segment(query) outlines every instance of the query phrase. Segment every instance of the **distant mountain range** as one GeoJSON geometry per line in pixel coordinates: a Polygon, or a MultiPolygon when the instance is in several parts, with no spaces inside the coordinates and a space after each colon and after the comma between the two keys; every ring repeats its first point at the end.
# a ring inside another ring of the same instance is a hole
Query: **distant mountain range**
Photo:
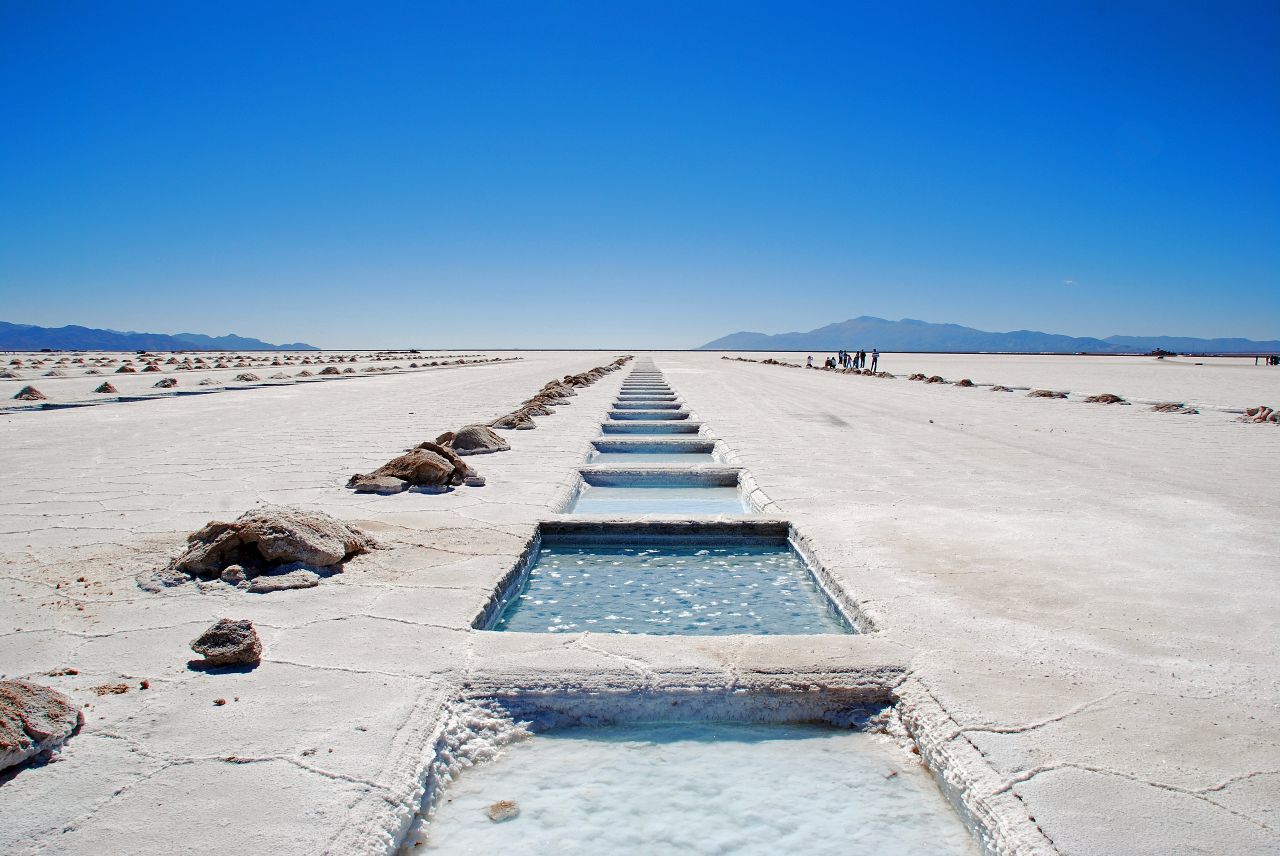
{"type": "Polygon", "coordinates": [[[1024,330],[1003,333],[983,331],[954,324],[937,324],[911,319],[892,321],[867,315],[805,332],[770,334],[752,332],[733,333],[701,346],[701,350],[796,351],[834,351],[840,349],[877,348],[882,351],[923,352],[1114,353],[1148,353],[1158,348],[1177,353],[1237,353],[1280,352],[1280,340],[1256,341],[1241,338],[1213,339],[1169,337],[1112,336],[1105,339],[1075,337],[1024,330]]]}
{"type": "Polygon", "coordinates": [[[320,350],[314,346],[304,343],[295,343],[276,345],[232,334],[216,337],[191,333],[168,334],[125,332],[76,326],[49,328],[34,325],[16,324],[0,321],[0,350],[14,350],[29,351],[45,349],[68,350],[172,351],[181,350],[224,351],[275,350],[283,351],[320,350]]]}

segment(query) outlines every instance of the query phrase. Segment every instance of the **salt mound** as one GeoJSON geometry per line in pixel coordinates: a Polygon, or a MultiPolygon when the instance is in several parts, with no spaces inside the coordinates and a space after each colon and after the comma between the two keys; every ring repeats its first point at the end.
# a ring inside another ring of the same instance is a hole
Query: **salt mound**
{"type": "Polygon", "coordinates": [[[341,370],[334,366],[328,366],[319,372],[320,375],[337,375],[341,374],[341,370]]]}
{"type": "Polygon", "coordinates": [[[1240,417],[1237,421],[1249,423],[1280,423],[1280,411],[1277,411],[1270,407],[1261,406],[1246,409],[1244,415],[1240,417]]]}
{"type": "Polygon", "coordinates": [[[163,378],[157,381],[153,386],[156,388],[171,388],[176,386],[178,382],[175,378],[169,377],[167,378],[163,378]]]}
{"type": "Polygon", "coordinates": [[[58,747],[79,728],[83,721],[81,710],[64,694],[48,687],[22,680],[0,680],[0,769],[21,763],[41,753],[58,747]]]}
{"type": "Polygon", "coordinates": [[[1028,393],[1027,397],[1040,398],[1046,398],[1063,399],[1067,398],[1068,393],[1041,389],[1037,389],[1028,393]]]}
{"type": "Polygon", "coordinates": [[[240,382],[256,382],[261,379],[258,375],[248,372],[239,374],[234,377],[234,380],[240,382]]]}
{"type": "Polygon", "coordinates": [[[54,368],[42,374],[43,377],[65,377],[66,373],[60,369],[54,368]]]}
{"type": "Polygon", "coordinates": [[[435,443],[426,442],[405,454],[393,459],[369,474],[354,474],[346,485],[362,493],[394,493],[412,486],[431,488],[443,491],[450,487],[463,484],[470,472],[465,462],[452,450],[435,443]]]}
{"type": "Polygon", "coordinates": [[[530,415],[523,410],[519,410],[488,423],[490,427],[495,428],[521,430],[530,430],[536,428],[536,424],[530,415]]]}
{"type": "Polygon", "coordinates": [[[474,424],[461,427],[446,444],[459,455],[466,455],[487,454],[510,450],[509,444],[499,435],[489,427],[484,425],[474,424]]]}
{"type": "Polygon", "coordinates": [[[95,393],[110,394],[118,393],[118,390],[109,382],[104,382],[94,390],[95,393]]]}
{"type": "Polygon", "coordinates": [[[992,387],[990,391],[997,392],[1010,392],[1012,391],[1009,387],[1002,385],[997,384],[992,387]]]}
{"type": "Polygon", "coordinates": [[[11,370],[6,369],[0,372],[0,378],[7,379],[17,379],[21,377],[21,375],[11,370]]]}
{"type": "Polygon", "coordinates": [[[959,387],[972,387],[975,385],[970,379],[966,378],[955,382],[955,385],[959,387]]]}
{"type": "Polygon", "coordinates": [[[1130,403],[1121,397],[1110,393],[1101,394],[1090,396],[1085,399],[1085,403],[1106,404],[1120,404],[1127,405],[1130,403]]]}
{"type": "Polygon", "coordinates": [[[249,577],[265,573],[281,565],[296,563],[315,568],[333,568],[349,558],[377,547],[376,542],[359,530],[322,512],[311,512],[284,506],[265,506],[248,511],[232,523],[213,521],[188,537],[188,549],[170,564],[170,569],[205,578],[219,577],[228,566],[239,565],[249,577]]]}
{"type": "Polygon", "coordinates": [[[23,387],[20,391],[13,396],[14,400],[34,401],[41,400],[48,400],[45,395],[33,386],[28,385],[23,387]]]}
{"type": "Polygon", "coordinates": [[[1198,410],[1194,408],[1188,407],[1183,403],[1179,402],[1166,402],[1154,405],[1151,410],[1155,412],[1166,413],[1193,414],[1199,414],[1198,410]]]}
{"type": "Polygon", "coordinates": [[[133,366],[125,364],[116,369],[115,373],[136,373],[136,370],[133,366]]]}
{"type": "Polygon", "coordinates": [[[935,375],[928,377],[925,381],[925,383],[930,384],[947,383],[943,377],[935,375]]]}
{"type": "Polygon", "coordinates": [[[907,378],[911,381],[922,381],[926,380],[926,376],[921,373],[913,373],[907,378]]]}

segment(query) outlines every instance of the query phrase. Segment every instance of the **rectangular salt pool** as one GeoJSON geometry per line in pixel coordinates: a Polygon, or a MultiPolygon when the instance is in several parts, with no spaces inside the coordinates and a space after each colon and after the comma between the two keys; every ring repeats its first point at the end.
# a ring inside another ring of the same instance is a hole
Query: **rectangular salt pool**
{"type": "Polygon", "coordinates": [[[476,854],[520,853],[524,856],[704,856],[800,856],[979,856],[978,845],[926,770],[888,736],[824,725],[696,722],[632,724],[566,728],[534,734],[512,742],[495,758],[465,769],[438,794],[422,842],[409,853],[476,854]],[[490,814],[510,817],[495,823],[490,814]]]}
{"type": "Polygon", "coordinates": [[[701,423],[687,420],[675,421],[631,421],[622,420],[602,423],[601,428],[603,434],[622,434],[645,435],[670,434],[698,434],[701,429],[701,423]]]}
{"type": "Polygon", "coordinates": [[[737,486],[707,485],[669,485],[657,483],[638,483],[624,486],[583,484],[565,511],[572,513],[606,515],[653,514],[702,515],[752,513],[737,486]]]}
{"type": "Polygon", "coordinates": [[[634,439],[611,439],[601,438],[593,441],[591,451],[588,456],[588,463],[595,465],[608,465],[624,467],[632,465],[705,465],[719,463],[715,451],[715,441],[692,438],[685,439],[675,438],[656,440],[634,439]]]}
{"type": "Polygon", "coordinates": [[[665,452],[661,451],[607,452],[598,450],[591,453],[587,461],[592,464],[629,466],[634,465],[689,465],[712,464],[717,462],[713,454],[709,452],[665,452]]]}
{"type": "Polygon", "coordinates": [[[626,546],[620,543],[543,543],[526,575],[497,615],[491,630],[532,632],[590,632],[660,635],[784,635],[849,633],[855,630],[838,612],[803,561],[788,544],[681,544],[668,541],[626,546]]]}

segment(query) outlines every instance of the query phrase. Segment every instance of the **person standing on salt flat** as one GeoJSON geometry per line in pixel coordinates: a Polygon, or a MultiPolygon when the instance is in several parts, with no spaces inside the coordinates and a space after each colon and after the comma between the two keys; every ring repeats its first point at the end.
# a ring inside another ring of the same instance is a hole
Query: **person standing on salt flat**
{"type": "Polygon", "coordinates": [[[871,355],[871,370],[874,374],[877,370],[878,360],[878,350],[874,348],[871,355]]]}

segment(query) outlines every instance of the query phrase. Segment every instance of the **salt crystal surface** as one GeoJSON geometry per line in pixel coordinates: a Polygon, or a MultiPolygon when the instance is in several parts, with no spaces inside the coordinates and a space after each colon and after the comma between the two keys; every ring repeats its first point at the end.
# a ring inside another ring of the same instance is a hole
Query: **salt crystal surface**
{"type": "Polygon", "coordinates": [[[978,856],[977,846],[927,772],[884,736],[823,726],[702,723],[663,723],[568,729],[535,735],[510,746],[498,760],[465,770],[439,794],[437,810],[426,828],[427,842],[408,852],[558,854],[732,854],[738,856],[793,854],[839,854],[843,856],[978,856]],[[485,812],[497,800],[513,800],[521,809],[518,817],[495,825],[485,812]]]}

